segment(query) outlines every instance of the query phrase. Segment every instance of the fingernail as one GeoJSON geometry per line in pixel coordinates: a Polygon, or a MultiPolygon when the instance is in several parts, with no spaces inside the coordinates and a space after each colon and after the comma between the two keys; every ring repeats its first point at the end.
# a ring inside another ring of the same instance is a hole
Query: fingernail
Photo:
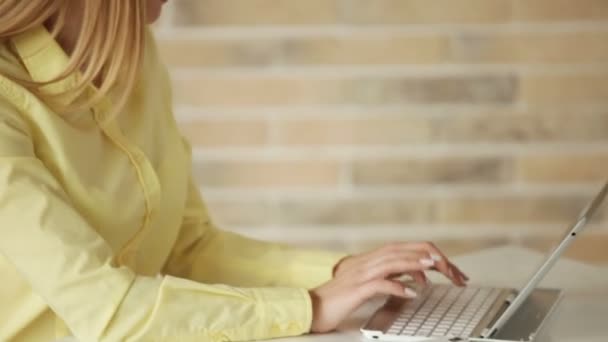
{"type": "Polygon", "coordinates": [[[442,257],[439,255],[435,254],[431,254],[430,256],[432,260],[436,261],[437,262],[442,260],[442,257]]]}
{"type": "Polygon", "coordinates": [[[409,298],[415,298],[417,297],[417,293],[413,290],[409,288],[405,288],[404,291],[405,296],[409,298]]]}
{"type": "Polygon", "coordinates": [[[424,266],[433,266],[435,263],[436,262],[432,259],[428,259],[424,258],[419,260],[420,264],[424,266]]]}

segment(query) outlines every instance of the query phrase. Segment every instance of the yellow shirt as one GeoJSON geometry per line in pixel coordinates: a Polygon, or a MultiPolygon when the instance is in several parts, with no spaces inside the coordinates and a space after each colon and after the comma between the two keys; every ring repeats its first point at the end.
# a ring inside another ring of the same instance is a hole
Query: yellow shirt
{"type": "MultiPolygon", "coordinates": [[[[293,249],[282,245],[257,241],[216,229],[211,222],[191,176],[191,151],[180,135],[172,114],[170,85],[166,70],[158,58],[152,36],[148,33],[142,74],[128,104],[116,119],[108,120],[110,99],[79,115],[62,116],[52,111],[39,98],[5,77],[0,77],[0,341],[46,341],[72,334],[82,341],[229,341],[261,339],[307,333],[311,322],[311,304],[307,289],[330,279],[332,267],[342,255],[293,249]]],[[[67,64],[68,58],[46,29],[40,27],[0,44],[0,68],[39,81],[58,74],[67,64]]],[[[52,86],[66,87],[66,82],[52,86]]]]}

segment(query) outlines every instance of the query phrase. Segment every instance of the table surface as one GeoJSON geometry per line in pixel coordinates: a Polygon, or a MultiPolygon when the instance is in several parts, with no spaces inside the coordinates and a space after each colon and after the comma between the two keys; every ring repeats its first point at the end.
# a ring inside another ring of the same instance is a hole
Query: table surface
{"type": "MultiPolygon", "coordinates": [[[[544,287],[564,289],[565,295],[546,330],[546,340],[553,342],[608,342],[608,267],[594,266],[567,259],[560,259],[540,285],[544,287]]],[[[538,267],[544,258],[543,254],[519,247],[509,246],[489,249],[453,258],[454,262],[470,276],[472,285],[520,288],[538,267]]],[[[311,335],[273,340],[275,342],[341,342],[364,341],[359,328],[377,307],[383,303],[382,298],[370,302],[356,312],[333,333],[321,335],[311,335]]],[[[431,274],[431,279],[437,282],[442,281],[440,277],[431,274]]]]}

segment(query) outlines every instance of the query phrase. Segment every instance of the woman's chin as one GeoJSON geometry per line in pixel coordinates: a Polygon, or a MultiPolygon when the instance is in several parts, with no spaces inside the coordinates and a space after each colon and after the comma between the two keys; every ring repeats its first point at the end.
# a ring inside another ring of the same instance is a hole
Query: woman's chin
{"type": "Polygon", "coordinates": [[[148,1],[146,10],[147,12],[147,22],[150,24],[156,21],[160,16],[162,12],[162,9],[163,5],[168,1],[166,0],[154,0],[152,1],[148,1]]]}
{"type": "Polygon", "coordinates": [[[152,10],[148,9],[147,16],[147,23],[150,24],[151,24],[158,20],[161,14],[161,10],[160,8],[157,10],[152,10]]]}

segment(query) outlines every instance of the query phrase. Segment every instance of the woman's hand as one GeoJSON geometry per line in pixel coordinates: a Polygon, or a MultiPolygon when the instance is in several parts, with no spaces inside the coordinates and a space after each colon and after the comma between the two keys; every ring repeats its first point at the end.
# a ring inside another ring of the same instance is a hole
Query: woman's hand
{"type": "Polygon", "coordinates": [[[458,286],[464,286],[468,278],[441,253],[432,243],[426,242],[418,243],[400,243],[390,244],[369,252],[343,258],[334,269],[334,278],[322,285],[310,291],[313,307],[313,317],[311,331],[319,333],[331,331],[354,310],[376,294],[393,295],[406,298],[416,297],[416,292],[394,278],[406,274],[410,275],[415,281],[421,284],[426,284],[427,280],[424,271],[429,270],[436,270],[442,273],[458,286]]]}

